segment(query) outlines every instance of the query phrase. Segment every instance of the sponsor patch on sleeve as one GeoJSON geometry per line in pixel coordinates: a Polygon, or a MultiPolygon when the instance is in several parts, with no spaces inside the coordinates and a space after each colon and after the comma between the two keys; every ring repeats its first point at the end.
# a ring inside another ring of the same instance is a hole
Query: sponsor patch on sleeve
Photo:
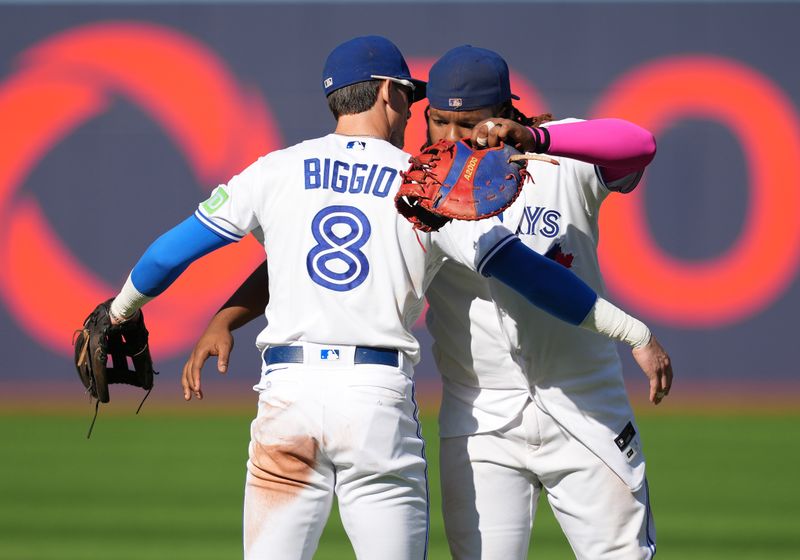
{"type": "Polygon", "coordinates": [[[210,215],[215,213],[228,200],[229,196],[225,189],[221,186],[215,189],[210,198],[209,198],[201,204],[202,207],[205,212],[210,215]]]}

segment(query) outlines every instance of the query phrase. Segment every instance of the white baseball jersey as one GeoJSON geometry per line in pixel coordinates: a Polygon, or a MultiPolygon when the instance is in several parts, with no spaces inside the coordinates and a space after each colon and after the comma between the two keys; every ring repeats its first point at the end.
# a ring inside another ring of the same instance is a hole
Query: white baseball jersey
{"type": "Polygon", "coordinates": [[[414,364],[419,360],[419,344],[409,330],[422,310],[425,284],[446,256],[473,271],[514,236],[496,220],[452,223],[433,234],[415,232],[410,223],[395,210],[394,197],[401,183],[400,171],[408,169],[409,154],[380,139],[332,134],[265,155],[228,183],[215,189],[209,199],[200,204],[195,216],[220,235],[236,241],[260,226],[270,264],[269,285],[270,300],[265,312],[268,324],[256,339],[259,348],[298,341],[391,348],[403,351],[414,364]]]}
{"type": "Polygon", "coordinates": [[[245,558],[312,558],[336,492],[345,526],[358,557],[408,560],[425,556],[428,523],[427,480],[424,450],[413,397],[412,364],[419,360],[419,347],[410,330],[422,309],[425,285],[446,256],[473,271],[515,237],[496,220],[450,224],[435,234],[418,234],[397,211],[393,199],[401,183],[400,171],[407,169],[409,155],[380,139],[333,134],[265,155],[200,205],[195,216],[220,235],[236,241],[257,228],[269,257],[269,301],[266,311],[267,325],[257,338],[258,347],[289,345],[302,348],[302,363],[263,361],[259,392],[259,412],[252,424],[244,507],[245,558]],[[355,360],[356,346],[401,350],[397,367],[355,360]]]}
{"type": "MultiPolygon", "coordinates": [[[[644,463],[636,427],[621,375],[621,365],[614,341],[558,320],[529,304],[526,300],[497,281],[476,276],[452,260],[444,264],[428,290],[429,303],[428,326],[435,339],[434,354],[445,383],[440,418],[440,436],[453,437],[502,429],[523,410],[529,397],[600,458],[634,491],[643,485],[644,463]]],[[[593,165],[567,158],[558,158],[560,166],[534,161],[527,165],[535,183],[527,182],[518,200],[503,214],[503,222],[529,247],[567,266],[602,296],[605,291],[597,256],[599,208],[609,192],[593,165]]]]}

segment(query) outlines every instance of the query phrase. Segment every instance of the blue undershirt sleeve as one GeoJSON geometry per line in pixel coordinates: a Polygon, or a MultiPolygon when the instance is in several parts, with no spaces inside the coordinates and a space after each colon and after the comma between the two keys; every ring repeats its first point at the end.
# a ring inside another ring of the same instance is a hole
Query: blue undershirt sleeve
{"type": "Polygon", "coordinates": [[[534,305],[554,316],[573,325],[580,325],[594,305],[597,298],[596,292],[578,277],[563,266],[533,251],[517,239],[507,244],[502,248],[485,263],[482,269],[483,274],[494,278],[518,292],[534,305]]]}
{"type": "Polygon", "coordinates": [[[194,214],[161,236],[151,244],[131,271],[131,280],[135,288],[144,295],[155,297],[164,291],[192,262],[209,253],[233,241],[222,237],[205,226],[194,214]]]}

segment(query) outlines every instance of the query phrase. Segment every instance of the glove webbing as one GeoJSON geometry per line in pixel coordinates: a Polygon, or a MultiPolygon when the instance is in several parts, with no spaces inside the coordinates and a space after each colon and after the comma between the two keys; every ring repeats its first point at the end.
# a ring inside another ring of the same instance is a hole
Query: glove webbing
{"type": "MultiPolygon", "coordinates": [[[[85,390],[90,394],[90,403],[92,399],[91,394],[94,382],[94,374],[91,363],[88,359],[89,331],[85,328],[76,330],[73,335],[73,345],[76,337],[82,332],[84,335],[84,340],[77,363],[80,367],[85,363],[87,364],[91,374],[92,385],[85,390]]],[[[136,374],[128,371],[120,372],[109,369],[107,373],[108,384],[130,384],[129,381],[136,379],[136,374]]],[[[87,439],[90,439],[98,414],[100,401],[96,399],[94,413],[87,435],[87,439]]],[[[152,386],[146,393],[136,410],[135,414],[138,415],[142,407],[152,390],[152,386]]],[[[136,355],[140,354],[147,348],[146,344],[136,355]]]]}

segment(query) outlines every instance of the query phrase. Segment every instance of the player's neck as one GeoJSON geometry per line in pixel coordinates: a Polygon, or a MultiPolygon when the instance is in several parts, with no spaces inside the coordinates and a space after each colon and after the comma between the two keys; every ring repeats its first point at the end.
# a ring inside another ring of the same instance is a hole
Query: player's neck
{"type": "Polygon", "coordinates": [[[371,110],[366,112],[350,115],[344,115],[339,117],[334,133],[349,136],[361,136],[377,138],[388,141],[390,138],[390,126],[383,115],[377,111],[371,110]]]}

